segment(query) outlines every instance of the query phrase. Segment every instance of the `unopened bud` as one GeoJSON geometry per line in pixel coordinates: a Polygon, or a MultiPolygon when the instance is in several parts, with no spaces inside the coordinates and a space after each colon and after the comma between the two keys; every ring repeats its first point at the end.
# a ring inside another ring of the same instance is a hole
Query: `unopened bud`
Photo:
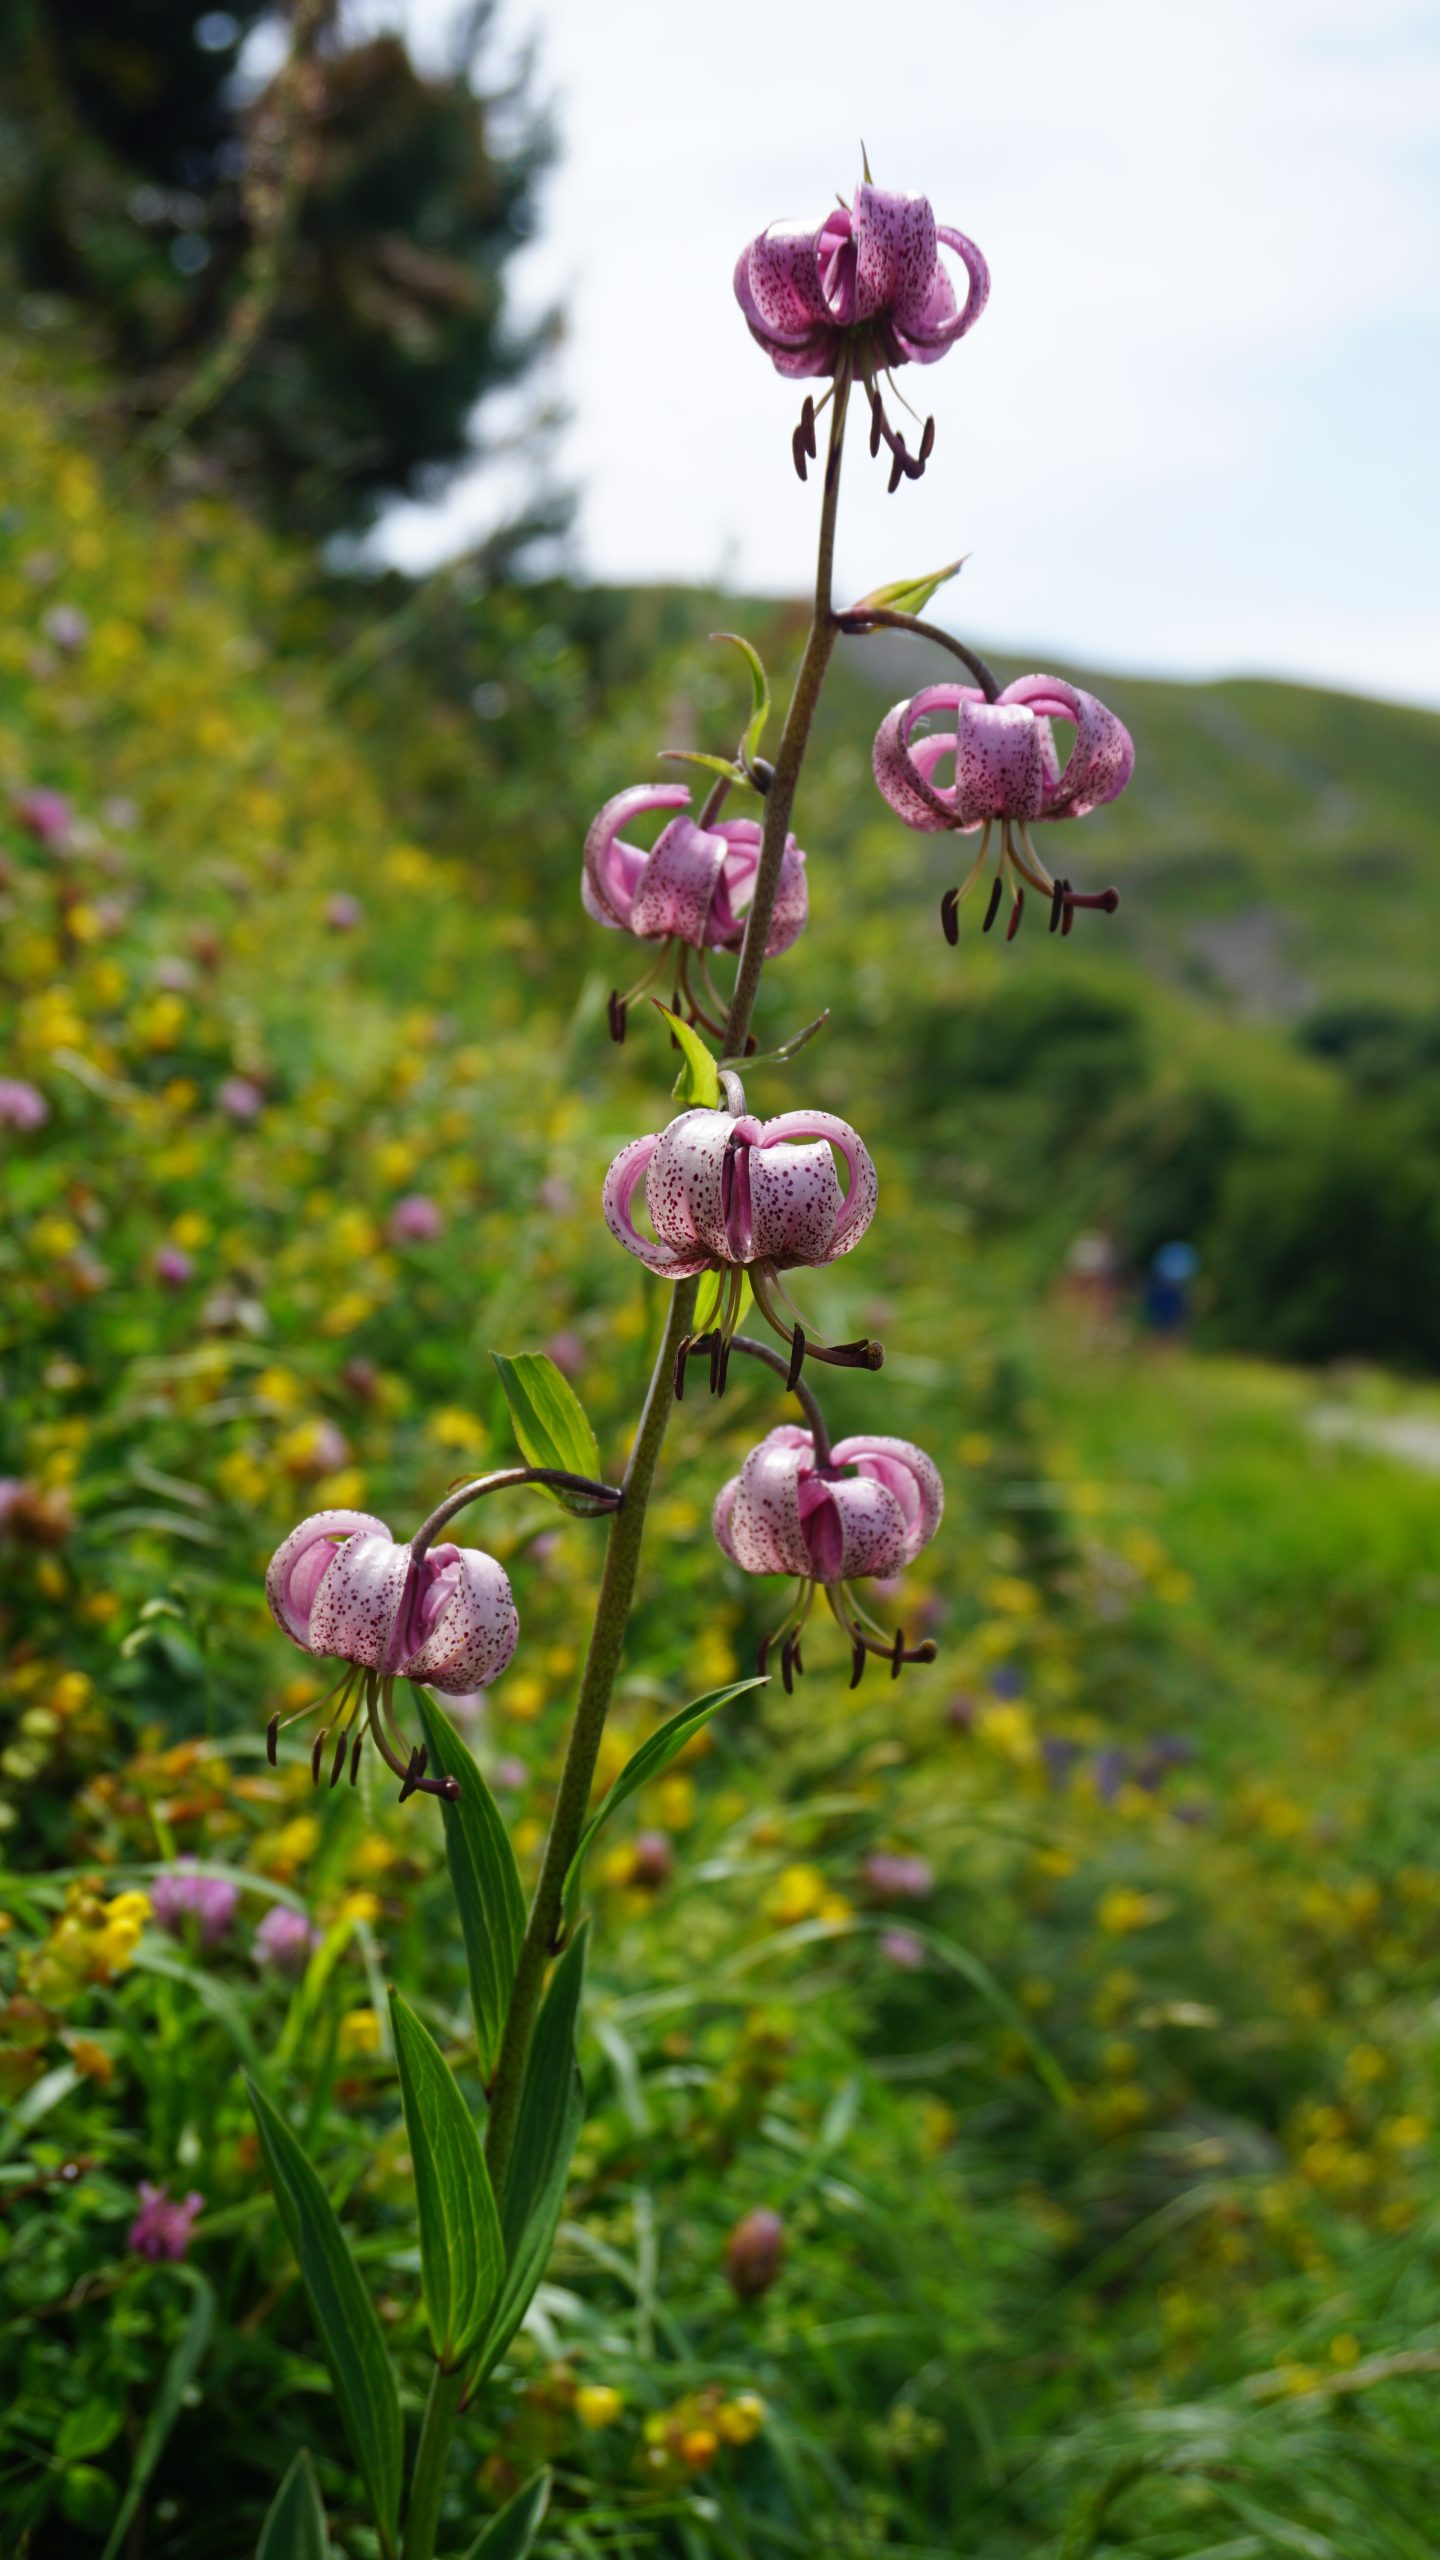
{"type": "Polygon", "coordinates": [[[756,2299],[771,2287],[781,2270],[785,2249],[784,2227],[780,2215],[769,2208],[754,2208],[737,2223],[727,2239],[723,2261],[726,2275],[735,2293],[743,2300],[756,2299]]]}

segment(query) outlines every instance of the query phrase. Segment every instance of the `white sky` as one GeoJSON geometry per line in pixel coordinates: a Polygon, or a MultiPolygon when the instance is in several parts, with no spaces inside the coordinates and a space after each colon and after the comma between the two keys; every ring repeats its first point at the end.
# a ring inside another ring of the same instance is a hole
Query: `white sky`
{"type": "MultiPolygon", "coordinates": [[[[542,236],[514,271],[523,304],[563,303],[567,329],[554,387],[572,414],[557,458],[581,492],[577,565],[601,579],[716,578],[765,592],[800,592],[811,577],[816,495],[795,480],[788,447],[801,396],[748,340],[729,281],[739,246],[770,219],[819,215],[856,181],[862,133],[878,183],[919,189],[988,256],[993,298],[977,328],[938,367],[902,373],[900,385],[938,420],[928,476],[892,498],[854,433],[838,552],[842,595],[970,553],[948,605],[953,626],[1021,657],[1184,672],[1274,671],[1440,703],[1440,514],[1433,491],[1440,413],[1440,7],[1401,0],[1051,0],[755,0],[500,0],[500,58],[531,36],[562,147],[544,199],[542,236]]],[[[494,510],[494,474],[393,520],[389,545],[410,562],[456,546],[494,510]]],[[[449,0],[394,0],[423,50],[452,15],[449,0]]]]}

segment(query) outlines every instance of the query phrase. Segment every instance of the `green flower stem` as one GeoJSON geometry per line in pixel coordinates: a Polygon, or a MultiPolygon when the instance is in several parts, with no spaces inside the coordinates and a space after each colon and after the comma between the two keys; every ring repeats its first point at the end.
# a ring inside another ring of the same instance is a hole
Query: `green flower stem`
{"type": "MultiPolygon", "coordinates": [[[[595,1618],[547,1845],[522,1947],[491,2094],[486,2156],[496,2194],[503,2194],[528,2055],[549,1961],[561,1938],[564,1881],[585,1826],[599,1750],[626,1635],[642,1548],[646,1515],[674,1396],[674,1364],[680,1343],[693,1327],[699,1281],[675,1283],[665,1333],[650,1380],[636,1438],[623,1481],[623,1502],[611,1520],[595,1618]]],[[[848,383],[841,377],[835,387],[821,512],[814,612],[769,791],[754,893],[723,1045],[727,1057],[743,1053],[759,985],[796,787],[826,668],[837,633],[832,597],[834,543],[848,383]]]]}
{"type": "Polygon", "coordinates": [[[449,2371],[437,2364],[433,2372],[410,2488],[403,2543],[403,2560],[432,2560],[450,2442],[463,2386],[463,2371],[458,2367],[449,2371]]]}
{"type": "Polygon", "coordinates": [[[722,1050],[727,1057],[743,1057],[759,987],[795,794],[815,712],[839,627],[833,608],[833,564],[844,429],[850,385],[843,375],[836,378],[826,459],[818,551],[815,597],[809,631],[766,799],[759,865],[722,1050]]]}

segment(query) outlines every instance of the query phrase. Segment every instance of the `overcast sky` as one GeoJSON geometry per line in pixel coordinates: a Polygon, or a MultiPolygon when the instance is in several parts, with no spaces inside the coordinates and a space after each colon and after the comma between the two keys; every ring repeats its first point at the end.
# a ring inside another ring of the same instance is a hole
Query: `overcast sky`
{"type": "MultiPolygon", "coordinates": [[[[1440,505],[1440,9],[1410,0],[1068,0],[722,0],[500,0],[501,57],[529,35],[562,150],[545,192],[542,237],[515,270],[523,303],[561,302],[567,319],[555,388],[572,413],[559,463],[581,492],[577,564],[600,579],[714,578],[765,591],[800,591],[811,578],[816,496],[793,477],[789,442],[800,399],[748,339],[729,282],[737,249],[770,219],[819,215],[857,180],[861,134],[878,184],[918,189],[985,250],[994,284],[987,314],[940,366],[900,378],[938,425],[928,476],[891,497],[856,435],[847,467],[837,585],[848,594],[969,552],[950,610],[956,626],[1023,658],[1190,672],[1274,671],[1440,703],[1440,505]]],[[[481,479],[391,530],[402,557],[429,558],[488,517],[496,484],[481,479]]],[[[449,18],[448,0],[392,0],[424,45],[449,18]]]]}

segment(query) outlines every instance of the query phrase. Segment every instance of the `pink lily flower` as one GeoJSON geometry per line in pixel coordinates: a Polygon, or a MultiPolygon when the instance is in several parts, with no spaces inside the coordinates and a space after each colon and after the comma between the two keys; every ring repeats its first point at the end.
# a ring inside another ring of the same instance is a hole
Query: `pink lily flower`
{"type": "Polygon", "coordinates": [[[942,901],[942,921],[949,941],[958,940],[957,907],[986,865],[994,824],[1001,824],[1001,853],[983,930],[991,930],[1008,880],[1013,901],[1006,939],[1018,931],[1028,886],[1050,901],[1050,929],[1070,932],[1076,907],[1095,907],[1112,914],[1120,901],[1118,890],[1082,894],[1049,873],[1028,832],[1032,822],[1079,818],[1120,795],[1134,772],[1134,745],[1123,723],[1094,696],[1054,676],[1030,675],[1009,684],[992,703],[978,688],[948,683],[932,686],[891,708],[875,736],[874,775],[885,800],[909,827],[924,831],[984,832],[968,878],[942,901]],[[1062,765],[1051,725],[1057,717],[1075,724],[1074,744],[1062,765]],[[954,725],[916,737],[919,721],[939,712],[954,725]]]}
{"type": "MultiPolygon", "coordinates": [[[[508,1577],[495,1559],[482,1551],[439,1542],[417,1560],[408,1544],[397,1544],[384,1521],[360,1512],[331,1509],[308,1517],[280,1544],[267,1571],[267,1599],[278,1624],[297,1646],[313,1655],[336,1657],[353,1667],[325,1697],[298,1711],[310,1715],[337,1697],[338,1744],[329,1784],[337,1784],[349,1749],[353,1784],[367,1728],[388,1766],[402,1779],[402,1792],[457,1793],[453,1780],[427,1779],[424,1752],[412,1752],[408,1765],[395,1757],[391,1691],[398,1676],[449,1695],[463,1696],[495,1680],[512,1660],[520,1628],[508,1577]]],[[[322,1726],[312,1750],[312,1774],[318,1783],[321,1753],[328,1729],[322,1726]]],[[[279,1729],[278,1716],[268,1731],[271,1759],[279,1729]]]]}
{"type": "MultiPolygon", "coordinates": [[[[813,230],[792,222],[772,224],[745,247],[735,268],[734,291],[752,335],[786,379],[844,375],[862,380],[872,406],[872,453],[883,436],[892,454],[892,491],[902,476],[919,477],[933,443],[933,421],[928,422],[918,455],[911,457],[885,416],[875,376],[905,363],[933,364],[956,345],[981,316],[990,290],[987,262],[968,236],[938,222],[924,196],[880,190],[866,179],[849,208],[837,207],[813,230]],[[965,299],[959,303],[940,251],[951,250],[966,273],[965,299]]],[[[795,444],[796,465],[804,478],[804,457],[814,453],[814,405],[808,401],[795,444]]]]}
{"type": "Polygon", "coordinates": [[[852,1647],[852,1686],[857,1684],[871,1653],[889,1660],[895,1677],[905,1662],[934,1660],[933,1642],[906,1649],[902,1630],[887,1638],[848,1588],[856,1576],[890,1576],[912,1562],[934,1536],[944,1510],[943,1482],[931,1458],[916,1446],[898,1438],[862,1434],[834,1444],[827,1464],[817,1462],[814,1434],[798,1425],[780,1425],[751,1451],[738,1475],[722,1487],[713,1506],[712,1529],[724,1553],[747,1573],[795,1575],[800,1587],[785,1618],[759,1649],[762,1671],[772,1645],[782,1639],[782,1674],[788,1691],[800,1663],[800,1640],[818,1586],[852,1647]]]}
{"type": "MultiPolygon", "coordinates": [[[[672,973],[693,1017],[720,1036],[727,1006],[710,979],[702,956],[706,949],[740,950],[759,861],[762,829],[754,818],[719,820],[703,828],[687,814],[674,814],[647,853],[620,833],[634,820],[654,811],[688,812],[691,794],[683,784],[636,785],[610,798],[594,819],[586,836],[581,882],[582,902],[595,922],[662,945],[652,967],[625,995],[611,995],[611,1035],[623,1038],[626,1007],[660,976],[672,973]],[[700,986],[692,985],[692,965],[700,986]]],[[[789,949],[805,926],[809,906],[804,855],[792,835],[787,838],[766,952],[772,958],[789,949]]]]}
{"type": "Polygon", "coordinates": [[[879,1366],[878,1347],[867,1343],[831,1347],[805,1335],[779,1275],[790,1268],[831,1263],[852,1251],[872,1221],[879,1191],[874,1165],[856,1130],[832,1113],[793,1111],[764,1122],[740,1112],[695,1108],[682,1113],[663,1131],[634,1140],[614,1159],[604,1183],[603,1211],[613,1237],[653,1271],[673,1281],[712,1271],[724,1277],[719,1332],[721,1351],[734,1334],[747,1272],[755,1302],[773,1329],[791,1344],[794,1374],[807,1348],[842,1365],[879,1366]],[[642,1182],[654,1240],[636,1230],[631,1205],[642,1182]],[[845,1160],[850,1188],[842,1192],[832,1149],[845,1160]],[[777,1311],[776,1298],[789,1306],[793,1324],[777,1311]]]}

